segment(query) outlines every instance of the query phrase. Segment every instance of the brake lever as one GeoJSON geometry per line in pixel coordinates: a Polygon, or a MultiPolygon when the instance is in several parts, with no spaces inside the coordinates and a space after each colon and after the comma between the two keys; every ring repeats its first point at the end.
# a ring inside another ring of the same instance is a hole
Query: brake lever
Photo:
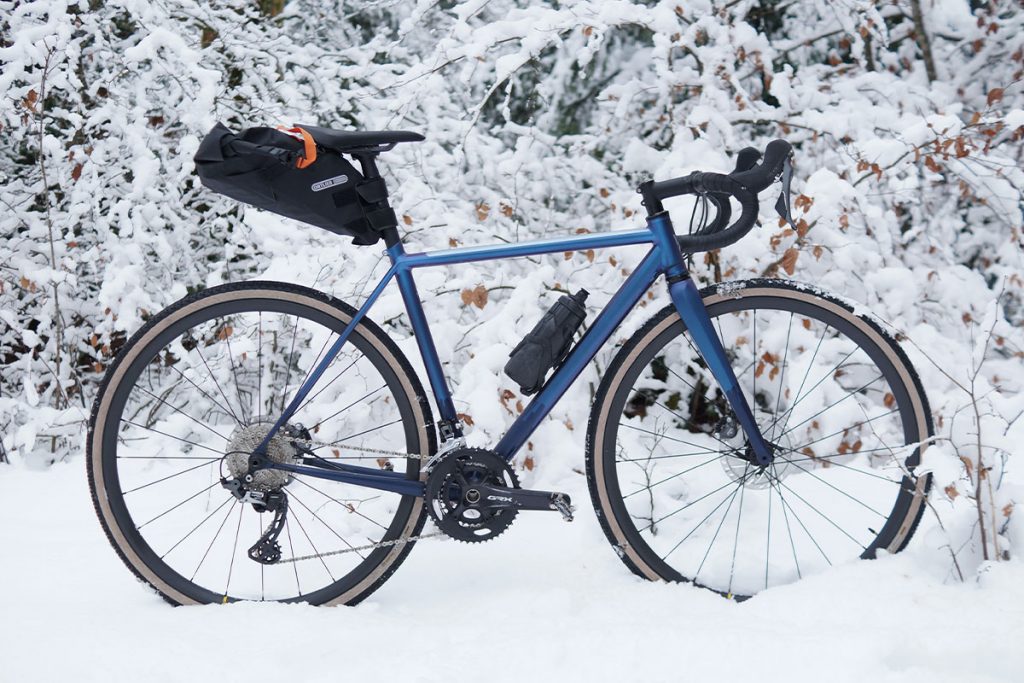
{"type": "Polygon", "coordinates": [[[791,190],[792,168],[791,158],[787,156],[783,163],[783,167],[781,175],[782,185],[781,193],[775,205],[775,209],[780,217],[784,219],[795,232],[797,229],[792,218],[791,207],[791,190]]]}
{"type": "Polygon", "coordinates": [[[741,149],[737,154],[735,167],[731,174],[733,174],[750,170],[760,159],[762,155],[760,151],[753,147],[749,147],[741,149]]]}

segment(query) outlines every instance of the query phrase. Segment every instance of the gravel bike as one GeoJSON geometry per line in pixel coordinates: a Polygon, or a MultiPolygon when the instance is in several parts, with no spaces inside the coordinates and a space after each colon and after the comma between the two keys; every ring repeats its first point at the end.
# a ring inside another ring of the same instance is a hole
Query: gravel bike
{"type": "Polygon", "coordinates": [[[916,372],[891,334],[848,303],[808,285],[764,278],[697,288],[687,270],[686,255],[727,246],[742,238],[757,222],[760,194],[781,176],[784,187],[777,209],[788,219],[789,143],[776,139],[760,154],[749,148],[740,153],[734,173],[700,173],[641,185],[646,227],[518,243],[407,253],[376,164],[377,154],[421,136],[403,132],[349,132],[306,126],[289,133],[230,134],[225,128],[198,158],[229,169],[203,178],[210,187],[287,215],[316,208],[322,226],[333,230],[330,210],[350,210],[338,231],[365,244],[383,240],[391,266],[358,309],[323,293],[293,284],[257,281],[223,285],[196,292],[154,316],[121,349],[102,383],[89,427],[87,467],[95,508],[112,545],[134,574],[174,604],[226,603],[240,600],[356,604],[382,585],[423,537],[442,534],[464,542],[486,542],[506,530],[521,511],[552,511],[571,521],[574,509],[566,493],[523,489],[510,463],[555,404],[658,278],[664,277],[671,300],[617,350],[593,401],[586,439],[586,471],[593,507],[611,546],[629,569],[648,580],[687,581],[738,600],[851,560],[904,549],[920,519],[930,477],[914,473],[933,429],[928,404],[916,372]],[[647,245],[650,249],[574,345],[586,292],[560,300],[512,354],[531,400],[493,448],[468,448],[413,277],[419,268],[627,245],[647,245]],[[436,407],[396,343],[367,314],[391,281],[397,281],[436,407]],[[692,194],[716,207],[717,218],[691,234],[677,235],[662,200],[692,194]],[[730,198],[742,209],[733,224],[730,198]]]}

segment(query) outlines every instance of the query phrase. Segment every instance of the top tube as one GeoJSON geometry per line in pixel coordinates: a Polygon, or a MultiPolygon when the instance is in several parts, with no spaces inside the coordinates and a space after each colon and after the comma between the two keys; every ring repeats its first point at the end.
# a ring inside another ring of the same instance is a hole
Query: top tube
{"type": "Polygon", "coordinates": [[[562,238],[535,240],[511,244],[498,244],[466,247],[428,252],[405,253],[400,242],[388,248],[388,252],[396,266],[402,269],[408,269],[520,257],[567,251],[645,244],[652,244],[656,239],[650,229],[637,229],[599,233],[591,233],[562,238]]]}

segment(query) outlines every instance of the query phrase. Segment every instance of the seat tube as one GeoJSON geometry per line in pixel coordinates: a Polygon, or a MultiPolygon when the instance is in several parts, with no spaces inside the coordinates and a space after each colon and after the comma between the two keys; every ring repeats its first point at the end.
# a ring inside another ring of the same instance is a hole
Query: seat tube
{"type": "Polygon", "coordinates": [[[447,383],[426,318],[411,269],[403,266],[402,261],[404,253],[401,243],[397,242],[386,250],[397,267],[396,277],[403,300],[437,405],[441,420],[454,423],[458,420],[450,390],[447,383]]]}
{"type": "Polygon", "coordinates": [[[725,394],[736,417],[748,439],[758,465],[768,466],[773,460],[772,450],[763,437],[749,404],[741,389],[728,357],[708,314],[699,291],[690,276],[681,253],[667,212],[660,212],[648,218],[648,223],[663,254],[663,266],[668,280],[670,297],[692,337],[700,353],[715,379],[725,394]]]}

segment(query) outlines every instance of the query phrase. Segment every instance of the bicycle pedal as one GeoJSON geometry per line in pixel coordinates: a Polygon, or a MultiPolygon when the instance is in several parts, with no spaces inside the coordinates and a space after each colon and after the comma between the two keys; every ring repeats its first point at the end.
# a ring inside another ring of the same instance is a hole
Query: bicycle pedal
{"type": "Polygon", "coordinates": [[[551,493],[551,504],[552,508],[560,513],[564,521],[571,522],[575,519],[573,514],[576,509],[571,503],[571,500],[568,495],[560,493],[551,493]]]}

